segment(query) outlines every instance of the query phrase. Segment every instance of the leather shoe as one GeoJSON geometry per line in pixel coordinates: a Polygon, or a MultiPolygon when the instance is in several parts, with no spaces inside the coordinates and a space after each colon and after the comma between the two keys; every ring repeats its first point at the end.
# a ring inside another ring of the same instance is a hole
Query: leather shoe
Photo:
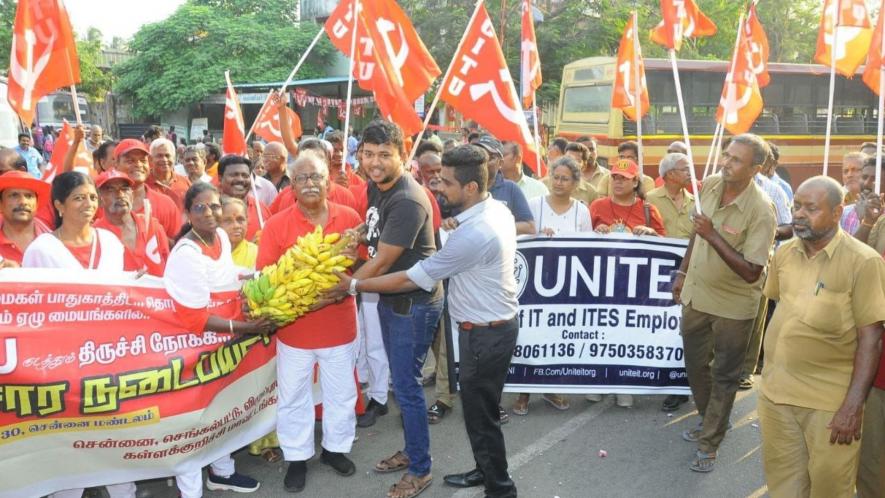
{"type": "Polygon", "coordinates": [[[484,475],[482,471],[478,469],[474,469],[466,473],[445,475],[443,479],[446,484],[456,487],[465,488],[478,486],[484,483],[484,475]]]}
{"type": "Polygon", "coordinates": [[[369,427],[375,424],[377,417],[388,414],[388,409],[387,404],[382,404],[373,399],[371,399],[363,415],[360,415],[357,419],[357,426],[362,428],[369,427]]]}
{"type": "Polygon", "coordinates": [[[324,448],[322,451],[320,458],[321,463],[328,465],[340,475],[345,476],[349,476],[355,474],[355,464],[342,453],[329,451],[324,448]]]}
{"type": "Polygon", "coordinates": [[[284,480],[284,487],[287,492],[299,492],[304,489],[306,481],[306,461],[290,461],[284,480]]]}

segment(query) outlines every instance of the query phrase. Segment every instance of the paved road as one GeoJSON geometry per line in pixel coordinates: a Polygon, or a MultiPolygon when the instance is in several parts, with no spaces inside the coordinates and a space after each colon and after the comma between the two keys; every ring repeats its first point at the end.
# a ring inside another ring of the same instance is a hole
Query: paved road
{"type": "MultiPolygon", "coordinates": [[[[732,416],[733,430],[729,432],[720,450],[717,468],[710,474],[697,474],[686,468],[694,453],[694,445],[681,440],[681,431],[698,424],[697,414],[690,402],[670,417],[659,410],[663,396],[638,397],[633,409],[615,407],[612,398],[593,404],[578,396],[571,396],[572,409],[561,413],[545,405],[539,395],[533,396],[527,417],[511,416],[511,422],[504,426],[511,471],[522,498],[647,497],[762,497],[766,491],[762,474],[755,391],[739,392],[732,416]],[[604,449],[609,455],[600,459],[598,451],[604,449]]],[[[301,496],[307,498],[384,498],[389,487],[399,478],[399,474],[378,475],[371,470],[375,462],[402,447],[402,438],[397,408],[393,402],[391,412],[370,429],[358,429],[359,440],[355,443],[351,456],[357,467],[357,474],[345,479],[314,459],[308,465],[307,488],[297,496],[286,493],[282,484],[286,468],[284,463],[268,464],[242,450],[235,455],[238,470],[259,479],[263,486],[250,497],[301,496]]],[[[431,427],[434,482],[420,498],[447,497],[470,498],[483,497],[481,488],[460,490],[446,486],[441,480],[444,474],[469,470],[473,463],[459,407],[440,423],[431,427]]],[[[158,480],[138,485],[155,498],[177,496],[177,490],[158,480]]],[[[243,497],[248,495],[207,491],[204,496],[211,498],[243,497]]],[[[516,395],[506,394],[504,407],[509,407],[516,395]]],[[[425,393],[432,397],[432,387],[425,393]]]]}

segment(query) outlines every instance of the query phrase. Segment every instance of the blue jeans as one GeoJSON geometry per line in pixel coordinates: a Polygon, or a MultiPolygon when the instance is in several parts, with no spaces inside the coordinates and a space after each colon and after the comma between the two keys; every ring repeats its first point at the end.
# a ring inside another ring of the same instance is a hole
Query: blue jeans
{"type": "Polygon", "coordinates": [[[405,448],[404,452],[409,458],[409,472],[418,477],[422,477],[430,473],[431,463],[429,447],[429,428],[423,389],[421,384],[422,368],[442,311],[443,299],[428,303],[412,304],[409,314],[400,314],[394,311],[393,306],[382,298],[378,305],[378,310],[384,345],[387,353],[393,384],[393,391],[401,410],[404,429],[405,448]]]}

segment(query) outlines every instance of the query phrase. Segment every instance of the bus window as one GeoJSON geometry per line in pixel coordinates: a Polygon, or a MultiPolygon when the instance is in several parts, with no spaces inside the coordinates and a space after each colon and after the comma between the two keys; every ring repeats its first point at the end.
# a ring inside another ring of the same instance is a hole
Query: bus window
{"type": "Polygon", "coordinates": [[[565,89],[563,98],[562,111],[562,121],[575,121],[595,123],[608,123],[611,113],[611,102],[612,84],[603,84],[601,85],[573,87],[565,89]]]}
{"type": "MultiPolygon", "coordinates": [[[[42,126],[51,126],[56,129],[60,129],[63,125],[63,120],[67,120],[70,123],[76,123],[76,117],[75,110],[71,95],[66,93],[54,93],[40,99],[37,105],[37,122],[42,126]]],[[[88,105],[84,97],[78,98],[82,120],[87,123],[88,109],[88,105]]]]}

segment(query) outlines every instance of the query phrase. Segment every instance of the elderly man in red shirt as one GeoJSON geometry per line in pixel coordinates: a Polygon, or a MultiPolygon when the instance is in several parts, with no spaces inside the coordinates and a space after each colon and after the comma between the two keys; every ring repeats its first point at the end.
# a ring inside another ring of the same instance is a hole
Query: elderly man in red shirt
{"type": "Polygon", "coordinates": [[[34,178],[25,171],[9,171],[0,175],[0,230],[0,268],[21,266],[23,252],[37,236],[51,230],[48,226],[34,216],[39,207],[50,202],[50,185],[34,178]]]}
{"type": "MultiPolygon", "coordinates": [[[[355,472],[355,466],[345,455],[350,452],[355,433],[355,408],[358,394],[354,378],[356,326],[356,305],[353,295],[337,301],[323,301],[314,306],[314,310],[287,326],[277,330],[278,410],[277,434],[285,459],[290,462],[284,481],[285,490],[292,492],[302,491],[306,481],[306,461],[315,455],[314,434],[314,401],[311,396],[314,365],[319,363],[319,380],[323,395],[323,433],[321,462],[330,466],[340,475],[349,476],[355,472]]],[[[291,169],[292,188],[297,189],[297,203],[269,218],[260,241],[257,262],[258,268],[274,263],[302,236],[314,230],[316,225],[322,226],[325,233],[343,233],[360,225],[361,219],[354,209],[327,201],[326,195],[330,185],[328,166],[321,156],[314,154],[301,154],[291,169]]]]}

